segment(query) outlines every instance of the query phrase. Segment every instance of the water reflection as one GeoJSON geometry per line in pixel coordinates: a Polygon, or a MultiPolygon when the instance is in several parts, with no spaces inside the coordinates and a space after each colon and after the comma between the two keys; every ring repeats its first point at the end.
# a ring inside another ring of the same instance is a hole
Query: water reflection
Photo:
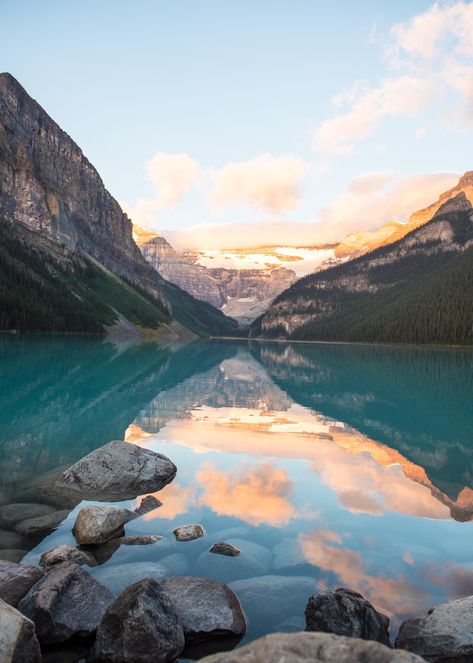
{"type": "MultiPolygon", "coordinates": [[[[47,473],[73,461],[113,438],[122,439],[169,455],[178,466],[177,480],[155,495],[165,504],[128,525],[130,534],[158,534],[164,537],[156,546],[121,546],[96,573],[119,577],[118,565],[157,562],[169,573],[203,574],[233,583],[253,619],[248,638],[276,628],[299,628],[309,589],[345,585],[362,592],[397,622],[440,601],[473,592],[471,519],[473,515],[472,446],[473,411],[470,405],[473,354],[467,351],[202,341],[177,349],[143,345],[121,348],[88,339],[9,339],[0,346],[1,391],[0,396],[0,478],[4,501],[25,500],[25,487],[34,479],[35,490],[47,473]],[[188,544],[177,543],[171,533],[174,526],[201,521],[208,536],[188,544]],[[241,558],[224,558],[207,553],[211,542],[226,539],[242,549],[241,558]],[[295,588],[292,601],[285,600],[291,587],[295,588]],[[261,603],[258,590],[266,597],[261,603]]],[[[65,523],[35,547],[25,559],[35,561],[40,552],[60,542],[72,542],[71,528],[78,504],[65,523]]]]}

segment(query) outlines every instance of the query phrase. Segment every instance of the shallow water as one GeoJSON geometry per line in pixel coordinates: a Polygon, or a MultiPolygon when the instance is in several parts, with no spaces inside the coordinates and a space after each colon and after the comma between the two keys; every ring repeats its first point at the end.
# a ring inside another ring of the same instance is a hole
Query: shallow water
{"type": "MultiPolygon", "coordinates": [[[[270,631],[304,629],[304,607],[310,594],[325,587],[345,586],[360,591],[392,619],[395,632],[400,621],[444,600],[473,593],[473,409],[472,404],[473,352],[467,350],[202,341],[176,349],[147,344],[120,347],[92,338],[31,338],[5,337],[0,339],[0,499],[4,503],[32,500],[31,488],[42,476],[70,464],[111,439],[123,439],[169,455],[179,468],[175,481],[158,494],[165,505],[126,526],[129,534],[159,534],[165,538],[150,546],[123,546],[104,564],[91,572],[116,592],[142,575],[206,575],[229,583],[237,592],[250,623],[246,641],[270,631]],[[178,544],[171,533],[175,526],[199,522],[206,528],[206,538],[178,544]],[[207,553],[212,541],[234,542],[243,552],[237,559],[207,553]]],[[[26,562],[37,562],[41,552],[61,542],[73,542],[71,528],[81,502],[47,538],[28,538],[15,545],[26,562]]],[[[3,549],[11,547],[2,528],[0,544],[3,549]]]]}

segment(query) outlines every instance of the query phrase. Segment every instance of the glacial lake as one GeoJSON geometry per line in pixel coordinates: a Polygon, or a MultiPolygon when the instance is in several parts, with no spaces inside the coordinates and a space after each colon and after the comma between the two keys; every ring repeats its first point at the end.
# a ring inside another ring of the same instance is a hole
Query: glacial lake
{"type": "MultiPolygon", "coordinates": [[[[403,619],[421,614],[436,603],[473,593],[473,352],[469,350],[272,343],[202,340],[179,348],[164,348],[151,343],[123,346],[88,337],[4,337],[0,338],[0,503],[31,502],[37,483],[112,439],[121,439],[168,455],[179,467],[175,481],[157,494],[164,505],[127,525],[126,534],[155,534],[164,537],[153,545],[122,546],[103,564],[90,572],[117,592],[156,565],[157,575],[195,575],[215,578],[229,583],[239,597],[249,623],[244,642],[272,631],[304,630],[304,609],[309,595],[324,588],[348,587],[362,593],[391,618],[394,633],[403,619]],[[176,543],[172,529],[189,523],[202,523],[207,536],[194,542],[176,543]],[[234,559],[208,553],[211,543],[222,540],[234,543],[243,553],[234,559]]],[[[75,543],[70,530],[83,501],[46,537],[16,539],[13,546],[3,525],[0,554],[36,564],[42,552],[64,542],[75,543]]],[[[140,500],[119,503],[131,507],[140,500]]]]}

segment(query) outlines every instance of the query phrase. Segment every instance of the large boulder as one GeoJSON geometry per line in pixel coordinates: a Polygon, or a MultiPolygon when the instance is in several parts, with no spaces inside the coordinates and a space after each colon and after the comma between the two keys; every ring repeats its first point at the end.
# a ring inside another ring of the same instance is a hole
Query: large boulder
{"type": "Polygon", "coordinates": [[[121,508],[112,506],[88,506],[81,509],[78,514],[73,529],[73,533],[77,542],[82,545],[100,545],[115,537],[119,536],[123,532],[124,526],[127,521],[127,514],[125,510],[121,508]]]}
{"type": "Polygon", "coordinates": [[[41,663],[42,659],[39,644],[35,634],[35,627],[32,621],[24,616],[17,610],[13,607],[0,599],[0,661],[3,663],[41,663]]]}
{"type": "Polygon", "coordinates": [[[394,647],[408,650],[416,653],[433,663],[471,663],[473,659],[473,596],[463,598],[441,604],[429,610],[425,616],[405,621],[401,626],[394,647]]]}
{"type": "Polygon", "coordinates": [[[335,590],[327,590],[309,598],[305,611],[307,631],[320,631],[344,636],[377,641],[390,646],[389,631],[389,618],[375,609],[373,605],[360,594],[348,589],[340,588],[335,590]]]}
{"type": "Polygon", "coordinates": [[[55,488],[64,490],[67,494],[76,493],[78,499],[114,500],[123,499],[132,499],[141,494],[160,490],[174,479],[178,468],[165,456],[123,441],[112,441],[87,455],[69,468],[58,477],[55,482],[55,488]]]}
{"type": "Polygon", "coordinates": [[[425,663],[424,659],[408,652],[393,650],[380,643],[323,633],[301,633],[279,633],[268,635],[252,642],[248,645],[230,653],[221,653],[200,659],[203,663],[328,663],[425,663]]]}
{"type": "Polygon", "coordinates": [[[38,640],[43,644],[50,644],[64,642],[75,636],[80,637],[88,637],[94,633],[113,597],[110,591],[97,582],[84,568],[72,562],[67,562],[52,568],[39,582],[37,582],[19,603],[18,608],[21,612],[35,623],[38,640]]]}
{"type": "Polygon", "coordinates": [[[165,663],[175,660],[184,648],[184,633],[182,625],[171,600],[156,581],[146,578],[128,587],[110,604],[97,630],[96,642],[88,658],[88,663],[165,663]]]}
{"type": "Polygon", "coordinates": [[[43,572],[39,569],[33,566],[27,566],[3,560],[0,563],[0,599],[13,606],[16,607],[21,599],[23,598],[34,584],[42,578],[43,572]]]}
{"type": "Polygon", "coordinates": [[[182,622],[187,643],[193,643],[222,637],[241,636],[246,632],[246,621],[239,602],[234,593],[224,584],[211,579],[186,576],[175,576],[162,581],[162,586],[170,598],[182,622]]]}
{"type": "Polygon", "coordinates": [[[96,566],[97,562],[94,556],[90,553],[84,550],[82,550],[70,544],[60,544],[54,548],[44,552],[41,556],[39,562],[42,567],[46,569],[68,561],[72,561],[80,565],[85,564],[89,566],[96,566]]]}

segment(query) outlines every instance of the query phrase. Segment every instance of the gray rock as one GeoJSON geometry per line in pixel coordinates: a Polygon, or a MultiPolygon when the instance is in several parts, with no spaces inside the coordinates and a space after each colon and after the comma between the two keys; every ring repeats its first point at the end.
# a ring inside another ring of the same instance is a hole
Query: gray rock
{"type": "Polygon", "coordinates": [[[309,598],[305,611],[307,631],[320,631],[344,636],[377,641],[390,646],[389,631],[389,618],[375,609],[373,605],[360,594],[349,589],[339,588],[335,590],[327,590],[309,598]]]}
{"type": "Polygon", "coordinates": [[[82,567],[72,562],[66,562],[51,569],[40,581],[35,584],[17,606],[21,612],[35,623],[37,637],[41,644],[49,644],[63,642],[75,636],[86,637],[94,633],[113,597],[111,593],[96,580],[82,567]]]}
{"type": "Polygon", "coordinates": [[[118,507],[110,506],[88,506],[80,510],[78,514],[74,525],[73,532],[77,542],[82,545],[99,545],[121,534],[127,520],[127,516],[124,510],[118,507]]]}
{"type": "Polygon", "coordinates": [[[307,563],[307,560],[303,552],[300,542],[296,539],[292,539],[288,538],[276,544],[273,549],[273,567],[278,570],[292,567],[307,563]]]}
{"type": "Polygon", "coordinates": [[[241,550],[235,546],[229,543],[223,542],[218,542],[213,544],[209,550],[209,552],[226,556],[233,557],[239,556],[241,554],[241,550]]]}
{"type": "Polygon", "coordinates": [[[26,566],[7,561],[0,561],[0,598],[7,603],[15,607],[17,606],[19,602],[36,582],[42,578],[43,572],[34,566],[26,566]]]}
{"type": "Polygon", "coordinates": [[[97,563],[93,555],[86,551],[69,544],[61,544],[56,547],[43,553],[40,558],[40,566],[46,569],[67,561],[71,561],[80,565],[85,564],[91,566],[95,566],[97,563]]]}
{"type": "Polygon", "coordinates": [[[201,659],[202,663],[331,663],[425,663],[424,659],[404,651],[395,651],[380,643],[323,633],[302,633],[279,633],[268,635],[252,642],[248,645],[231,653],[221,653],[201,659]]]}
{"type": "Polygon", "coordinates": [[[135,509],[135,513],[139,516],[144,515],[162,506],[164,504],[158,499],[152,495],[146,495],[141,501],[139,506],[135,509]]]}
{"type": "Polygon", "coordinates": [[[237,557],[230,558],[222,555],[215,556],[207,550],[198,557],[198,566],[200,575],[208,576],[222,581],[229,582],[244,578],[259,576],[263,575],[267,573],[271,563],[271,552],[266,548],[258,544],[242,539],[229,539],[226,543],[241,551],[237,557]]]}
{"type": "Polygon", "coordinates": [[[81,499],[111,500],[116,499],[133,499],[139,494],[158,491],[173,480],[177,471],[176,466],[165,456],[129,443],[121,441],[112,441],[87,455],[61,474],[55,481],[55,487],[61,488],[70,493],[75,491],[81,499]]]}
{"type": "Polygon", "coordinates": [[[206,578],[201,578],[186,576],[176,576],[163,581],[162,586],[170,598],[182,622],[187,643],[193,643],[222,637],[241,636],[246,632],[246,621],[239,602],[234,593],[225,584],[206,578]]]}
{"type": "Polygon", "coordinates": [[[205,533],[203,527],[197,523],[193,525],[186,525],[178,527],[173,530],[176,540],[182,542],[194,540],[198,538],[203,537],[205,533]]]}
{"type": "Polygon", "coordinates": [[[179,553],[174,553],[159,559],[159,564],[166,568],[169,572],[168,576],[169,575],[183,575],[187,573],[189,564],[186,558],[183,554],[179,553]]]}
{"type": "Polygon", "coordinates": [[[16,562],[20,562],[24,556],[28,553],[28,550],[22,549],[0,549],[0,560],[16,562]]]}
{"type": "Polygon", "coordinates": [[[70,512],[69,510],[64,510],[36,517],[27,519],[20,522],[15,525],[15,530],[20,534],[27,536],[31,536],[48,533],[57,527],[61,522],[67,518],[70,512]]]}
{"type": "Polygon", "coordinates": [[[23,541],[23,537],[16,532],[0,529],[0,549],[8,549],[17,548],[22,545],[23,541]]]}
{"type": "Polygon", "coordinates": [[[131,563],[109,565],[98,567],[92,570],[92,574],[97,580],[111,591],[116,594],[122,591],[129,585],[145,578],[149,578],[160,581],[169,575],[169,571],[159,563],[151,562],[133,562],[131,563]]]}
{"type": "Polygon", "coordinates": [[[33,622],[24,616],[17,610],[13,607],[0,599],[0,660],[4,663],[41,663],[42,659],[39,644],[35,634],[35,628],[33,622]]]}
{"type": "Polygon", "coordinates": [[[110,604],[98,628],[95,645],[87,660],[91,663],[160,663],[174,661],[184,648],[184,631],[173,604],[167,595],[156,581],[146,578],[128,587],[110,604]]]}
{"type": "Polygon", "coordinates": [[[55,513],[56,509],[50,505],[31,503],[14,503],[1,506],[0,509],[0,527],[5,527],[13,526],[17,523],[25,520],[55,513]]]}
{"type": "Polygon", "coordinates": [[[394,647],[408,650],[422,656],[428,661],[435,663],[471,663],[473,659],[473,596],[467,597],[441,604],[429,610],[425,616],[405,621],[401,626],[394,647]]]}
{"type": "Polygon", "coordinates": [[[129,536],[119,537],[118,541],[122,545],[146,545],[153,544],[162,539],[163,537],[155,535],[133,535],[129,536]]]}

